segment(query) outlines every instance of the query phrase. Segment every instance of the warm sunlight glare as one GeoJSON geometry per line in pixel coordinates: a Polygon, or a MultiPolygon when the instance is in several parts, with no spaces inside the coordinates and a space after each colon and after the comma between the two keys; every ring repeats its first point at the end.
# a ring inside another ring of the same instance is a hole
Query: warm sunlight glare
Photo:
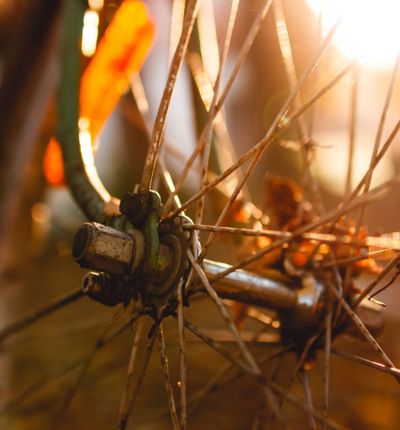
{"type": "Polygon", "coordinates": [[[82,160],[84,164],[87,175],[90,181],[95,188],[100,194],[104,201],[109,202],[111,199],[111,197],[107,190],[106,190],[99,177],[95,165],[92,143],[91,135],[89,130],[90,128],[90,122],[89,118],[81,117],[78,122],[79,132],[79,140],[82,157],[82,160]]]}
{"type": "Polygon", "coordinates": [[[323,33],[327,32],[341,15],[341,23],[333,42],[336,47],[348,58],[360,58],[363,64],[370,67],[380,69],[390,68],[393,63],[400,46],[400,0],[307,0],[313,12],[318,18],[322,6],[322,21],[323,33]]]}
{"type": "Polygon", "coordinates": [[[87,57],[92,57],[96,50],[98,34],[99,16],[97,12],[92,10],[86,10],[84,17],[84,22],[82,34],[82,43],[81,47],[83,55],[87,57]]]}

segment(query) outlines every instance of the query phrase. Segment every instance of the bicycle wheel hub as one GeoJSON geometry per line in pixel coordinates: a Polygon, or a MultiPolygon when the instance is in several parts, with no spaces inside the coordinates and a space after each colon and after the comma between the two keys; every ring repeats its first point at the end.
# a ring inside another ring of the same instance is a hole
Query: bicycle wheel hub
{"type": "Polygon", "coordinates": [[[82,289],[91,298],[107,306],[114,306],[119,303],[128,304],[130,300],[140,297],[144,305],[151,308],[165,306],[170,312],[176,308],[176,290],[179,282],[184,282],[188,275],[189,265],[186,255],[186,250],[191,247],[192,236],[189,231],[183,229],[183,225],[192,221],[181,214],[170,220],[160,221],[160,198],[158,193],[152,191],[148,193],[131,193],[125,195],[121,202],[121,211],[129,222],[128,226],[122,231],[97,223],[86,223],[81,226],[76,235],[73,244],[73,256],[80,266],[94,270],[85,276],[82,289]]]}
{"type": "MultiPolygon", "coordinates": [[[[127,221],[124,231],[96,223],[86,223],[81,226],[75,237],[73,245],[73,254],[75,259],[81,266],[96,271],[86,274],[83,283],[83,290],[88,297],[107,306],[114,306],[122,302],[126,307],[131,300],[140,298],[143,305],[153,317],[159,318],[160,310],[163,317],[175,313],[177,304],[177,290],[180,282],[186,283],[190,269],[190,262],[187,256],[187,250],[191,250],[193,255],[197,255],[197,250],[193,248],[194,241],[190,229],[186,228],[192,221],[185,216],[179,215],[171,219],[161,220],[161,200],[157,192],[142,193],[138,192],[125,194],[121,201],[120,209],[127,221]]],[[[317,335],[327,309],[327,286],[310,273],[305,272],[300,276],[293,277],[293,286],[286,285],[243,270],[238,270],[224,277],[214,286],[219,296],[249,304],[277,310],[281,321],[281,336],[286,341],[302,345],[313,335],[317,335]]],[[[364,323],[375,333],[380,331],[383,325],[382,311],[369,303],[359,307],[358,313],[363,316],[364,323]]],[[[203,269],[211,279],[230,267],[219,263],[203,261],[203,269]]],[[[346,329],[346,319],[338,327],[337,334],[346,329]]],[[[182,287],[184,304],[188,305],[187,291],[182,287]]],[[[191,294],[198,291],[199,283],[189,290],[191,294]]],[[[350,295],[347,300],[353,300],[350,295]]]]}

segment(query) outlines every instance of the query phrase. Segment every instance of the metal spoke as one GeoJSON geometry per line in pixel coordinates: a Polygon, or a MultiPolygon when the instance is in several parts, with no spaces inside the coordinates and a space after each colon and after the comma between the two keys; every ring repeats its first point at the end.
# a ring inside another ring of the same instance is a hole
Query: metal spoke
{"type": "Polygon", "coordinates": [[[219,343],[210,338],[203,333],[195,326],[187,320],[184,320],[185,327],[219,353],[223,356],[229,361],[237,366],[245,373],[256,377],[258,382],[264,381],[263,388],[263,394],[271,408],[277,415],[280,419],[282,418],[279,412],[274,394],[273,394],[265,381],[265,377],[263,377],[260,370],[257,366],[256,370],[252,367],[245,364],[238,360],[235,355],[231,354],[222,348],[219,343]]]}
{"type": "MultiPolygon", "coordinates": [[[[108,338],[113,327],[126,313],[127,309],[123,308],[116,311],[110,322],[107,323],[102,332],[83,362],[81,369],[74,383],[70,386],[65,395],[62,403],[55,416],[55,422],[59,422],[63,415],[66,411],[74,398],[89,370],[98,352],[102,347],[108,338]]],[[[129,322],[131,324],[139,318],[142,314],[142,310],[137,310],[129,322]]]]}
{"type": "MultiPolygon", "coordinates": [[[[349,133],[348,156],[347,170],[344,193],[345,199],[351,194],[354,172],[354,162],[357,121],[358,104],[359,92],[359,85],[360,67],[358,66],[352,69],[351,79],[349,119],[349,133]]],[[[346,268],[343,284],[345,287],[350,284],[353,270],[353,266],[349,264],[346,268]]],[[[359,225],[355,232],[355,237],[358,237],[359,233],[359,225]]],[[[338,270],[336,265],[333,270],[338,270]]],[[[331,258],[334,258],[333,254],[331,258]]]]}
{"type": "MultiPolygon", "coordinates": [[[[149,105],[143,85],[139,74],[136,74],[130,78],[130,87],[143,120],[144,128],[150,142],[151,136],[152,120],[149,109],[149,105]]],[[[161,171],[164,184],[176,207],[178,208],[182,205],[179,198],[175,192],[175,187],[171,176],[168,170],[164,159],[163,154],[159,154],[157,160],[158,166],[161,171]]],[[[168,148],[173,148],[172,145],[168,145],[168,148]]],[[[173,153],[176,154],[177,150],[173,153]]]]}
{"type": "Polygon", "coordinates": [[[179,424],[175,403],[171,382],[166,347],[164,337],[162,324],[160,324],[158,332],[160,360],[164,375],[165,386],[167,394],[170,413],[172,423],[175,430],[179,430],[181,428],[179,424]]]}
{"type": "Polygon", "coordinates": [[[121,430],[125,430],[127,427],[129,419],[134,409],[142,385],[145,377],[146,372],[150,359],[154,346],[155,341],[157,337],[158,331],[159,322],[155,322],[146,346],[145,354],[143,360],[142,365],[139,371],[132,393],[129,393],[126,410],[119,418],[118,429],[121,430]]]}
{"type": "MultiPolygon", "coordinates": [[[[385,100],[378,127],[375,139],[373,150],[371,155],[370,166],[366,180],[364,186],[364,193],[369,191],[372,179],[373,171],[371,168],[378,154],[379,149],[381,142],[385,123],[388,111],[394,90],[397,74],[400,63],[400,51],[396,58],[394,66],[392,72],[391,78],[385,100]]],[[[359,215],[357,230],[359,229],[362,224],[365,211],[365,207],[363,206],[360,211],[360,217],[359,215]]]]}
{"type": "MultiPolygon", "coordinates": [[[[382,358],[388,367],[396,367],[393,363],[370,333],[358,316],[351,308],[349,304],[345,300],[333,284],[328,279],[326,283],[332,292],[338,300],[343,308],[359,330],[363,336],[374,349],[382,358]]],[[[400,378],[396,377],[396,381],[400,382],[400,378]]]]}
{"type": "MultiPolygon", "coordinates": [[[[299,400],[291,394],[286,394],[287,401],[300,410],[302,410],[305,414],[309,414],[308,406],[303,404],[303,402],[299,400]]],[[[270,382],[270,385],[273,391],[280,395],[285,395],[285,390],[277,384],[273,382],[270,382]]],[[[328,423],[328,428],[335,430],[343,430],[343,427],[329,420],[328,419],[327,425],[328,423]]],[[[313,411],[313,417],[322,424],[324,422],[324,418],[322,414],[317,411],[313,411]]]]}
{"type": "Polygon", "coordinates": [[[323,380],[324,386],[323,409],[324,420],[323,425],[323,430],[327,430],[327,425],[329,402],[329,395],[330,373],[330,359],[331,351],[332,329],[332,304],[330,301],[328,304],[326,316],[325,321],[325,337],[324,360],[324,375],[323,380]]]}
{"type": "Polygon", "coordinates": [[[212,377],[204,387],[196,394],[194,399],[190,403],[189,414],[193,414],[194,411],[198,408],[200,404],[206,397],[214,392],[226,384],[221,384],[222,379],[229,373],[233,366],[232,362],[227,362],[222,366],[216,374],[212,376],[212,377]]]}
{"type": "MultiPolygon", "coordinates": [[[[292,395],[287,393],[286,395],[287,401],[293,405],[300,410],[308,414],[309,412],[308,406],[304,404],[292,395]]],[[[277,394],[281,396],[285,396],[285,390],[277,384],[270,380],[268,380],[268,386],[277,394]]],[[[269,361],[269,359],[282,355],[282,353],[288,352],[292,347],[287,347],[276,353],[266,358],[263,362],[269,361]]],[[[240,373],[233,379],[227,382],[216,387],[214,385],[213,390],[221,387],[233,382],[248,372],[245,371],[244,373],[240,373]]],[[[318,421],[322,423],[324,419],[322,414],[316,410],[312,412],[314,418],[318,421]]],[[[328,428],[338,430],[342,430],[344,428],[329,420],[328,421],[328,428]]],[[[232,362],[237,366],[243,370],[240,362],[232,362]]],[[[199,335],[194,331],[193,331],[187,326],[188,329],[194,333],[192,334],[199,335]]],[[[201,335],[201,331],[197,333],[201,335]]]]}
{"type": "MultiPolygon", "coordinates": [[[[223,45],[219,65],[219,67],[214,86],[213,96],[202,135],[200,139],[204,139],[202,143],[201,140],[198,144],[203,147],[202,156],[202,166],[200,182],[202,186],[207,185],[207,178],[213,131],[213,121],[217,113],[216,110],[216,105],[219,95],[222,74],[224,70],[230,45],[240,0],[231,0],[231,6],[227,24],[223,40],[223,45]]],[[[203,217],[204,205],[204,195],[197,202],[196,209],[195,222],[200,223],[203,217]]]]}
{"type": "Polygon", "coordinates": [[[259,373],[259,369],[253,357],[250,353],[242,339],[237,329],[225,307],[215,291],[211,286],[203,270],[197,261],[195,260],[191,251],[187,249],[187,254],[190,261],[194,269],[197,273],[200,279],[224,320],[227,325],[232,333],[237,344],[243,356],[254,373],[259,373]]]}
{"type": "Polygon", "coordinates": [[[243,259],[238,263],[231,266],[227,269],[212,278],[209,282],[212,284],[238,269],[240,269],[258,260],[270,252],[283,246],[284,244],[289,243],[295,239],[301,237],[304,233],[314,229],[331,221],[335,222],[345,213],[358,207],[364,203],[372,201],[384,190],[398,184],[400,181],[399,179],[393,179],[384,183],[365,194],[353,200],[345,206],[326,214],[316,221],[302,227],[293,232],[291,238],[278,240],[270,245],[243,259]]]}
{"type": "MultiPolygon", "coordinates": [[[[215,108],[214,117],[220,112],[227,96],[240,69],[246,59],[256,37],[261,27],[261,25],[271,6],[273,0],[266,0],[260,9],[244,42],[240,50],[235,63],[223,91],[216,104],[215,108]]],[[[202,145],[198,144],[189,158],[176,184],[176,192],[179,192],[185,179],[190,171],[194,162],[203,149],[202,145]]],[[[246,160],[241,162],[231,173],[242,165],[246,160]]],[[[205,142],[201,138],[198,143],[205,142]]],[[[197,201],[204,193],[203,193],[195,200],[197,201]]],[[[167,202],[167,210],[169,207],[169,202],[167,202]]],[[[179,212],[172,215],[176,216],[179,212]]],[[[203,136],[204,129],[201,134],[203,136]]],[[[209,185],[203,188],[207,188],[209,185]]]]}
{"type": "MultiPolygon", "coordinates": [[[[362,239],[356,239],[350,235],[340,235],[325,233],[319,233],[315,232],[309,233],[301,233],[301,238],[322,243],[339,244],[347,244],[359,247],[366,247],[383,248],[382,250],[369,252],[360,256],[353,257],[357,259],[367,258],[368,256],[384,254],[396,250],[400,250],[400,240],[396,238],[391,238],[376,236],[367,236],[362,239]]],[[[260,230],[224,226],[220,226],[197,224],[184,224],[183,229],[188,230],[211,231],[211,232],[259,237],[284,238],[290,240],[295,234],[300,236],[300,233],[277,230],[264,229],[260,230]]],[[[337,260],[337,264],[349,262],[344,259],[342,260],[337,260]]],[[[323,267],[329,267],[328,263],[324,263],[323,267]]]]}
{"type": "MultiPolygon", "coordinates": [[[[286,384],[282,395],[279,404],[281,409],[287,399],[292,385],[296,378],[299,373],[303,368],[305,360],[306,360],[311,347],[312,347],[317,340],[319,336],[315,335],[309,339],[304,347],[300,356],[297,361],[296,365],[291,374],[286,384]]],[[[273,414],[271,418],[272,419],[274,418],[273,414]]]]}
{"type": "Polygon", "coordinates": [[[346,359],[366,366],[379,371],[385,373],[392,375],[396,377],[400,377],[400,369],[395,367],[389,367],[381,363],[372,361],[359,356],[335,349],[331,349],[333,354],[346,359]]]}
{"type": "MultiPolygon", "coordinates": [[[[290,92],[290,93],[274,120],[263,139],[256,145],[257,149],[250,163],[241,179],[235,188],[228,201],[224,207],[217,220],[215,225],[221,225],[249,177],[252,173],[267,148],[272,141],[271,138],[279,128],[279,126],[298,95],[305,82],[316,66],[322,55],[325,51],[335,33],[339,23],[337,22],[330,31],[312,59],[309,65],[303,73],[296,85],[290,92]]],[[[200,257],[204,258],[208,249],[215,239],[215,233],[210,233],[200,257]]]]}
{"type": "Polygon", "coordinates": [[[345,186],[345,196],[347,197],[350,195],[353,177],[354,163],[355,139],[356,135],[357,105],[359,89],[359,67],[355,67],[352,71],[351,93],[350,102],[350,109],[349,114],[350,118],[349,125],[349,142],[348,163],[346,179],[345,186]]]}
{"type": "MultiPolygon", "coordinates": [[[[224,113],[220,111],[215,115],[213,123],[214,130],[218,144],[214,148],[219,167],[221,171],[225,170],[237,160],[237,156],[236,151],[230,136],[226,122],[224,113]]],[[[195,84],[201,99],[206,110],[209,112],[214,92],[213,87],[209,77],[205,70],[207,66],[205,57],[201,58],[199,54],[193,52],[188,57],[187,61],[195,84]]],[[[226,195],[229,195],[238,181],[238,172],[235,173],[229,182],[221,183],[218,189],[226,195]]],[[[249,191],[246,187],[243,191],[247,199],[251,201],[249,191]]],[[[165,213],[169,211],[168,200],[165,206],[165,213]]],[[[209,169],[208,174],[209,179],[213,177],[213,173],[209,169]]],[[[199,27],[199,37],[202,38],[202,34],[199,27]]],[[[209,26],[204,31],[210,32],[209,26]]]]}
{"type": "Polygon", "coordinates": [[[309,413],[309,420],[310,428],[313,430],[317,430],[317,428],[314,415],[315,415],[312,399],[312,397],[308,377],[307,370],[303,369],[301,373],[307,405],[309,413]]]}
{"type": "Polygon", "coordinates": [[[129,396],[132,391],[132,385],[133,381],[134,371],[137,366],[137,359],[140,341],[142,337],[144,329],[144,321],[140,320],[135,328],[134,338],[129,361],[127,373],[126,382],[122,395],[120,403],[119,414],[119,422],[126,415],[128,407],[128,402],[129,396]]]}
{"type": "Polygon", "coordinates": [[[23,390],[14,397],[1,406],[0,412],[0,416],[12,410],[22,404],[30,397],[44,389],[48,387],[52,383],[56,382],[64,376],[71,372],[81,365],[84,359],[80,358],[59,371],[49,376],[40,378],[32,384],[23,390]]]}
{"type": "MultiPolygon", "coordinates": [[[[315,40],[316,44],[320,44],[322,40],[322,29],[323,15],[325,3],[325,0],[321,0],[320,8],[318,17],[318,21],[316,34],[316,38],[315,40]]],[[[312,139],[314,133],[315,123],[315,115],[316,105],[313,105],[310,110],[309,115],[309,123],[308,130],[310,139],[312,139]]],[[[316,70],[315,77],[315,82],[316,84],[320,83],[320,79],[321,73],[319,73],[319,70],[316,70]]]]}
{"type": "Polygon", "coordinates": [[[184,21],[181,36],[176,49],[170,68],[167,81],[156,118],[152,137],[147,154],[142,177],[141,186],[141,191],[148,191],[151,187],[153,177],[158,155],[161,145],[164,132],[166,118],[170,102],[178,73],[181,67],[190,37],[192,32],[195,19],[199,6],[199,0],[189,0],[186,8],[184,21]]]}
{"type": "MultiPolygon", "coordinates": [[[[66,368],[62,370],[52,377],[46,380],[41,379],[37,381],[8,402],[2,409],[0,412],[0,414],[5,413],[9,409],[24,402],[26,398],[31,396],[41,390],[45,389],[52,383],[56,382],[57,380],[76,368],[84,364],[87,359],[87,354],[85,357],[81,358],[76,361],[72,363],[66,368]]],[[[101,349],[115,339],[125,331],[131,325],[130,321],[121,326],[121,327],[101,341],[99,339],[96,343],[97,348],[101,349]]]]}
{"type": "Polygon", "coordinates": [[[169,63],[173,62],[173,57],[179,42],[181,36],[185,14],[185,0],[173,0],[172,3],[169,40],[169,63]]]}
{"type": "Polygon", "coordinates": [[[364,289],[358,298],[353,307],[356,308],[368,294],[372,292],[372,291],[385,276],[400,262],[400,254],[398,254],[389,262],[378,276],[364,289]]]}
{"type": "Polygon", "coordinates": [[[5,341],[9,337],[27,328],[28,328],[36,322],[48,316],[83,297],[84,293],[82,292],[81,287],[56,299],[52,302],[44,307],[31,313],[19,320],[5,327],[0,330],[0,343],[5,341]]]}
{"type": "MultiPolygon", "coordinates": [[[[394,284],[395,280],[399,277],[400,270],[398,266],[396,266],[396,270],[393,276],[392,277],[387,283],[372,294],[370,295],[368,299],[371,300],[375,299],[373,298],[380,294],[394,284]]],[[[383,307],[384,306],[386,305],[382,303],[383,307]]]]}
{"type": "MultiPolygon", "coordinates": [[[[239,379],[239,377],[244,375],[241,371],[232,379],[224,383],[220,383],[223,379],[233,368],[233,364],[230,362],[228,362],[209,380],[205,387],[201,389],[199,393],[195,397],[195,402],[192,401],[189,412],[193,413],[194,411],[199,405],[203,399],[212,393],[216,390],[222,387],[239,379]]],[[[271,355],[269,355],[260,362],[260,365],[265,363],[274,358],[278,357],[282,354],[281,350],[276,352],[271,355]]],[[[258,331],[252,335],[251,342],[255,342],[259,337],[262,333],[262,331],[258,331]]]]}
{"type": "MultiPolygon", "coordinates": [[[[285,17],[281,0],[275,0],[273,4],[273,8],[275,23],[275,28],[280,50],[284,65],[287,79],[289,84],[289,88],[292,92],[296,88],[297,82],[297,77],[291,45],[285,17]]],[[[310,150],[312,151],[310,138],[304,117],[301,113],[296,119],[296,124],[301,144],[301,151],[303,159],[304,173],[303,185],[310,184],[313,196],[314,206],[318,213],[323,213],[323,208],[322,201],[318,184],[311,170],[311,165],[310,150]]],[[[293,107],[296,111],[303,105],[300,93],[294,98],[293,107]]]]}
{"type": "MultiPolygon", "coordinates": [[[[385,249],[338,260],[329,259],[319,267],[326,268],[347,264],[346,281],[351,277],[351,263],[391,252],[386,238],[370,237],[360,240],[349,235],[332,235],[309,231],[330,224],[334,225],[341,216],[357,208],[361,208],[356,233],[360,229],[366,204],[380,197],[383,191],[400,182],[398,178],[387,182],[376,188],[370,189],[373,172],[400,130],[400,120],[381,148],[381,141],[386,117],[393,91],[400,55],[397,59],[378,130],[369,168],[357,187],[352,190],[355,133],[356,121],[357,79],[355,79],[351,101],[349,158],[345,197],[341,206],[318,219],[292,232],[225,227],[221,225],[268,147],[283,131],[296,122],[304,154],[304,160],[310,185],[315,193],[319,190],[310,170],[310,137],[303,114],[351,71],[357,76],[356,61],[347,66],[308,101],[302,103],[299,92],[315,68],[335,33],[338,23],[334,25],[319,47],[310,64],[298,80],[297,77],[281,0],[265,0],[241,49],[227,83],[221,94],[221,78],[227,57],[238,6],[240,0],[232,0],[227,27],[206,123],[194,151],[184,167],[182,176],[175,187],[165,164],[162,151],[166,118],[179,71],[183,63],[200,4],[199,0],[186,0],[174,0],[173,4],[178,23],[171,28],[170,49],[175,47],[166,84],[151,137],[140,186],[141,191],[149,191],[155,181],[156,169],[160,169],[170,195],[164,207],[166,218],[173,218],[192,204],[197,202],[195,224],[182,226],[198,235],[201,230],[209,232],[206,243],[199,257],[190,250],[186,252],[191,264],[191,276],[196,273],[229,329],[238,348],[234,355],[183,317],[183,283],[178,284],[176,317],[178,324],[178,339],[180,370],[179,388],[180,407],[175,402],[162,323],[156,319],[148,337],[143,362],[138,367],[137,359],[143,323],[136,327],[119,414],[119,430],[126,429],[141,389],[157,336],[159,343],[159,352],[172,423],[175,430],[187,429],[187,378],[185,340],[185,328],[229,361],[201,392],[197,402],[213,391],[246,375],[252,376],[262,388],[273,413],[272,419],[281,414],[275,403],[275,393],[280,400],[280,409],[286,400],[307,414],[311,428],[316,429],[318,420],[324,430],[330,427],[337,428],[328,419],[328,409],[331,353],[392,375],[400,382],[400,373],[353,310],[400,261],[400,255],[396,255],[379,276],[363,292],[355,304],[348,304],[337,283],[327,282],[327,287],[365,338],[381,356],[385,364],[379,363],[332,349],[332,328],[335,324],[332,303],[328,304],[324,327],[308,340],[285,387],[281,387],[261,374],[261,363],[256,361],[212,284],[236,270],[245,267],[273,251],[294,240],[301,238],[322,243],[343,243],[355,246],[370,246],[368,240],[385,249]],[[212,142],[213,128],[222,108],[233,82],[246,58],[263,21],[272,4],[274,8],[277,34],[290,89],[290,93],[264,137],[220,175],[211,180],[208,167],[212,142]],[[261,249],[210,279],[205,274],[201,262],[218,233],[275,238],[275,242],[261,249]],[[304,364],[315,342],[320,341],[325,328],[324,344],[323,403],[321,411],[314,410],[309,383],[304,364]],[[201,224],[207,192],[236,171],[237,178],[227,201],[214,226],[201,224]],[[177,195],[191,167],[202,153],[201,189],[182,205],[177,195]],[[290,387],[300,371],[302,375],[306,401],[298,400],[290,394],[290,387]],[[240,369],[230,380],[221,382],[234,365],[240,369]],[[176,209],[168,213],[174,198],[176,209]],[[247,162],[246,168],[240,176],[239,169],[247,162]],[[178,40],[176,31],[179,27],[181,32],[178,40]]],[[[90,352],[84,359],[77,379],[67,393],[57,419],[64,413],[79,389],[98,351],[111,338],[110,332],[123,313],[115,316],[106,327],[90,352]]],[[[83,293],[79,290],[5,328],[0,331],[0,342],[81,297],[83,293]]],[[[259,429],[265,427],[266,402],[262,402],[253,427],[259,429]]],[[[150,121],[148,111],[141,109],[139,100],[138,105],[148,132],[150,121]]],[[[137,320],[144,312],[139,309],[131,320],[137,320]]],[[[141,86],[140,78],[136,76],[137,82],[141,86]]],[[[318,196],[316,206],[320,201],[318,196]]]]}
{"type": "MultiPolygon", "coordinates": [[[[283,121],[279,124],[279,128],[271,137],[268,141],[273,141],[289,127],[296,118],[312,106],[341,80],[345,76],[350,72],[356,63],[352,62],[347,66],[326,85],[311,98],[299,109],[285,117],[283,121]]],[[[255,154],[261,144],[265,143],[263,139],[245,153],[242,157],[223,173],[212,180],[209,184],[202,188],[189,199],[182,204],[182,208],[180,210],[176,210],[167,216],[172,218],[178,214],[200,198],[204,194],[215,187],[239,168],[255,154]]],[[[180,188],[180,180],[175,185],[178,192],[180,188]]],[[[187,170],[184,169],[181,178],[187,170]]],[[[189,167],[186,174],[190,171],[189,167]]],[[[194,156],[193,163],[195,158],[194,156]]]]}
{"type": "Polygon", "coordinates": [[[238,359],[232,354],[227,351],[217,342],[206,335],[201,331],[194,325],[186,319],[184,319],[184,325],[186,329],[187,329],[204,342],[216,351],[226,359],[241,369],[245,373],[250,375],[254,375],[253,369],[238,359]]]}
{"type": "MultiPolygon", "coordinates": [[[[193,401],[200,402],[203,398],[217,390],[222,388],[235,382],[244,376],[249,376],[248,372],[240,371],[233,377],[223,383],[217,384],[217,378],[215,377],[212,379],[216,382],[212,385],[207,383],[207,387],[209,387],[209,392],[203,389],[198,393],[193,396],[190,403],[191,404],[190,413],[197,407],[198,403],[193,405],[193,401]]],[[[293,350],[293,346],[286,346],[271,354],[266,355],[265,357],[260,360],[260,365],[265,365],[270,361],[283,355],[293,350]]],[[[209,338],[192,324],[186,320],[187,325],[185,328],[187,329],[197,336],[200,336],[199,341],[207,344],[207,340],[213,341],[209,338]],[[190,330],[193,328],[194,331],[190,330]]],[[[241,365],[238,363],[231,363],[240,369],[242,369],[241,365]]],[[[156,416],[163,416],[170,411],[167,410],[156,416]]],[[[228,363],[224,368],[229,365],[228,363]]],[[[190,339],[188,342],[192,342],[190,339]]],[[[217,346],[218,349],[218,343],[217,346]]]]}
{"type": "MultiPolygon", "coordinates": [[[[208,293],[231,332],[240,351],[247,362],[253,374],[262,379],[262,373],[254,358],[243,341],[233,321],[215,290],[211,286],[203,270],[199,264],[194,258],[190,250],[187,250],[187,254],[194,270],[196,271],[208,293]]],[[[276,412],[277,416],[281,419],[275,397],[269,388],[266,385],[263,389],[263,393],[271,409],[276,412]]]]}
{"type": "MultiPolygon", "coordinates": [[[[260,360],[260,366],[263,366],[273,360],[273,359],[280,358],[284,355],[288,353],[293,351],[293,346],[287,346],[281,348],[273,353],[270,353],[260,360]]],[[[243,376],[247,376],[243,373],[244,372],[238,371],[238,373],[231,378],[226,381],[225,382],[218,385],[215,384],[211,387],[213,391],[235,382],[242,378],[243,376]]]]}
{"type": "Polygon", "coordinates": [[[187,426],[187,381],[186,358],[186,348],[184,327],[183,304],[183,282],[179,282],[177,293],[178,303],[177,309],[178,331],[179,352],[180,374],[179,386],[180,394],[180,425],[183,430],[185,430],[187,426]]]}
{"type": "MultiPolygon", "coordinates": [[[[247,370],[243,372],[242,366],[239,361],[235,363],[235,365],[241,369],[236,376],[218,385],[215,384],[211,387],[209,392],[205,393],[203,390],[198,394],[194,396],[195,400],[204,398],[205,396],[234,382],[248,374],[247,370]]],[[[301,401],[288,393],[287,401],[293,405],[293,406],[307,414],[309,413],[308,405],[306,405],[301,401]]],[[[276,352],[265,357],[260,363],[264,364],[275,358],[292,350],[292,346],[286,347],[276,352]]],[[[268,383],[276,394],[282,395],[284,390],[277,384],[269,380],[268,383]]],[[[201,332],[190,323],[186,326],[186,321],[184,326],[191,331],[193,334],[202,336],[201,332]],[[196,329],[193,332],[192,328],[196,329]]],[[[312,414],[315,420],[322,423],[323,421],[323,415],[318,411],[313,410],[312,414]]],[[[328,421],[328,428],[335,430],[343,430],[343,427],[329,420],[328,421]]],[[[207,343],[206,337],[202,340],[207,343]]]]}
{"type": "Polygon", "coordinates": [[[260,9],[246,38],[241,48],[237,57],[231,73],[228,78],[224,88],[216,106],[216,111],[218,111],[222,108],[234,82],[238,74],[240,69],[248,55],[256,37],[258,34],[265,17],[268,13],[273,1],[274,0],[265,0],[264,4],[260,9]]]}
{"type": "MultiPolygon", "coordinates": [[[[361,191],[367,182],[369,176],[374,170],[385,154],[393,142],[398,133],[400,129],[400,119],[396,124],[389,136],[371,163],[368,170],[348,198],[343,201],[341,207],[347,206],[361,191]]],[[[363,194],[365,195],[368,193],[366,192],[363,194]]]]}
{"type": "Polygon", "coordinates": [[[336,267],[340,265],[345,265],[356,262],[376,257],[387,257],[388,255],[392,255],[395,251],[391,248],[387,248],[380,250],[374,251],[370,251],[357,256],[347,258],[338,260],[334,260],[321,264],[322,269],[323,268],[336,267]]]}
{"type": "Polygon", "coordinates": [[[292,113],[288,115],[285,119],[285,123],[280,125],[280,127],[286,129],[296,119],[300,116],[307,110],[315,106],[316,102],[320,99],[329,91],[333,88],[350,72],[357,66],[358,62],[356,61],[352,61],[347,65],[332,79],[326,84],[301,106],[292,113]]]}

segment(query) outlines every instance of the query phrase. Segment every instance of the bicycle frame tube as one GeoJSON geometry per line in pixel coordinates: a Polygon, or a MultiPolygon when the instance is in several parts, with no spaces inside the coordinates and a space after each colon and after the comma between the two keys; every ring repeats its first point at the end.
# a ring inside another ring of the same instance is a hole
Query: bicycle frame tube
{"type": "Polygon", "coordinates": [[[79,117],[79,100],[80,64],[78,47],[81,36],[84,11],[84,2],[77,0],[64,1],[63,22],[62,58],[60,68],[60,80],[57,98],[57,110],[58,120],[56,136],[62,148],[65,178],[76,202],[89,220],[106,223],[108,218],[104,210],[106,202],[101,182],[92,180],[90,171],[86,170],[81,151],[78,123],[79,117]]]}

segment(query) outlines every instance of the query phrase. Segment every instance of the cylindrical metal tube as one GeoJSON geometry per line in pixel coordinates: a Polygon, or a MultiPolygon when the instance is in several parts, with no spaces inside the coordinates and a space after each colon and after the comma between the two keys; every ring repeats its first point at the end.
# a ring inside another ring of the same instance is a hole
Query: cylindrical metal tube
{"type": "MultiPolygon", "coordinates": [[[[289,330],[303,329],[315,326],[323,313],[325,305],[324,285],[312,276],[303,276],[301,284],[291,288],[285,284],[245,270],[237,270],[220,279],[213,286],[219,296],[225,298],[252,305],[269,308],[278,311],[285,327],[289,330]]],[[[74,240],[73,247],[73,256],[80,266],[111,274],[132,273],[140,266],[144,252],[143,233],[132,229],[129,234],[97,223],[85,223],[80,228],[74,240]]],[[[363,301],[357,309],[357,312],[368,328],[375,333],[379,333],[383,326],[383,314],[381,308],[368,301],[363,301]]],[[[206,260],[202,263],[204,270],[210,280],[231,266],[222,263],[206,260]]],[[[177,256],[173,254],[168,246],[160,244],[160,251],[166,262],[164,277],[173,266],[172,262],[177,256]]],[[[108,303],[115,302],[107,296],[108,303]]],[[[98,285],[92,282],[93,286],[98,285]]]]}
{"type": "MultiPolygon", "coordinates": [[[[258,306],[265,306],[277,310],[294,308],[297,303],[297,293],[295,289],[290,289],[287,285],[244,270],[236,270],[218,281],[213,287],[220,297],[234,300],[258,306]]],[[[205,260],[203,266],[206,274],[210,279],[214,276],[219,274],[228,268],[228,265],[207,260],[205,260]]]]}

